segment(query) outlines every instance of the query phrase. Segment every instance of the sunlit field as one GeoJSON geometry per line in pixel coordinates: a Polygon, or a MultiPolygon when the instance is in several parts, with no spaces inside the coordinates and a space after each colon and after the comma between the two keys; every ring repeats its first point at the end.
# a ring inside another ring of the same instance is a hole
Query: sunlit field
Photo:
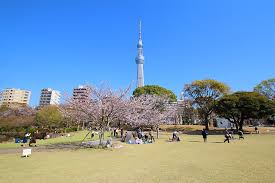
{"type": "Polygon", "coordinates": [[[65,150],[34,152],[30,158],[21,158],[19,153],[4,154],[0,154],[0,182],[5,183],[18,182],[22,183],[37,182],[41,183],[56,182],[64,183],[71,182],[89,183],[94,182],[108,183],[125,182],[129,183],[136,182],[143,182],[154,183],[161,182],[165,183],[170,182],[178,183],[215,182],[259,182],[270,183],[275,182],[275,176],[274,172],[275,162],[275,135],[246,135],[244,140],[235,140],[230,143],[223,143],[224,137],[221,135],[209,136],[208,143],[203,143],[201,136],[193,135],[181,135],[182,142],[167,142],[168,135],[163,135],[154,144],[132,145],[123,144],[123,148],[111,150],[93,149],[65,150]]]}
{"type": "MultiPolygon", "coordinates": [[[[51,145],[61,143],[71,143],[80,142],[85,139],[85,141],[87,141],[91,140],[89,134],[86,139],[85,136],[88,134],[88,131],[77,131],[79,132],[70,133],[70,137],[64,136],[60,136],[60,137],[43,140],[37,140],[37,141],[36,145],[38,146],[51,145]]],[[[10,142],[6,142],[0,143],[0,149],[7,148],[16,148],[21,146],[21,144],[19,143],[17,144],[13,142],[15,141],[8,141],[10,142]]],[[[105,136],[107,139],[109,135],[110,137],[110,133],[105,133],[105,136]]],[[[96,135],[93,140],[99,139],[98,138],[98,136],[96,135]]]]}

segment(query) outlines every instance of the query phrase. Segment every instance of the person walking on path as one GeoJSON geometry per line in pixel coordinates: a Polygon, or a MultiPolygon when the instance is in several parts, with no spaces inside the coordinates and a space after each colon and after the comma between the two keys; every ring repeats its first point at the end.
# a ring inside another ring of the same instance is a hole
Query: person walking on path
{"type": "Polygon", "coordinates": [[[155,142],[155,141],[152,131],[149,132],[149,137],[151,141],[151,142],[155,142]]]}
{"type": "Polygon", "coordinates": [[[255,133],[258,134],[259,134],[259,130],[257,126],[255,126],[255,133]]]}
{"type": "Polygon", "coordinates": [[[227,129],[225,131],[225,138],[224,143],[227,141],[229,144],[230,142],[229,138],[230,140],[230,135],[227,129]]]}
{"type": "Polygon", "coordinates": [[[207,142],[207,136],[208,134],[205,128],[202,130],[202,136],[204,140],[204,142],[207,142]]]}

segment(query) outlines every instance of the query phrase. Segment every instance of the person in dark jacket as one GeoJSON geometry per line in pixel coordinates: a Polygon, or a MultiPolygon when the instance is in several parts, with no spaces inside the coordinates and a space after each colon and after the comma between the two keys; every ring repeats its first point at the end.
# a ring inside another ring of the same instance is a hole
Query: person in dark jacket
{"type": "Polygon", "coordinates": [[[121,138],[123,138],[124,132],[125,131],[121,128],[120,132],[121,138]]]}
{"type": "Polygon", "coordinates": [[[255,126],[255,133],[258,134],[259,134],[259,130],[257,126],[255,126]]]}
{"type": "Polygon", "coordinates": [[[29,147],[32,147],[34,143],[35,148],[37,146],[36,143],[36,135],[37,134],[33,133],[30,138],[29,143],[29,147]]]}
{"type": "Polygon", "coordinates": [[[228,130],[226,128],[225,133],[225,137],[224,144],[227,140],[228,143],[230,143],[230,135],[228,130]]]}
{"type": "Polygon", "coordinates": [[[239,139],[244,139],[243,131],[241,130],[238,131],[239,139]]]}
{"type": "Polygon", "coordinates": [[[203,129],[202,131],[202,135],[205,143],[206,141],[207,143],[207,137],[208,133],[207,133],[206,129],[203,129]]]}

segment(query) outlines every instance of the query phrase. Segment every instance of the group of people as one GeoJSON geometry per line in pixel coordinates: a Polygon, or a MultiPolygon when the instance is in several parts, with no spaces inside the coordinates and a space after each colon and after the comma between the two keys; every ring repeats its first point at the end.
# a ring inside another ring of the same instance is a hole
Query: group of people
{"type": "Polygon", "coordinates": [[[22,143],[21,146],[25,147],[28,142],[29,147],[32,147],[34,143],[34,146],[36,146],[36,134],[39,132],[32,133],[26,132],[24,135],[24,137],[22,139],[18,137],[19,138],[15,138],[15,143],[22,143]]]}
{"type": "MultiPolygon", "coordinates": [[[[234,138],[233,134],[234,136],[234,130],[232,127],[231,130],[225,129],[225,135],[224,133],[225,137],[224,144],[226,142],[230,143],[230,140],[233,140],[234,138]]],[[[238,131],[239,139],[244,139],[244,135],[242,130],[240,130],[238,131]]]]}
{"type": "MultiPolygon", "coordinates": [[[[224,134],[225,138],[224,143],[226,142],[230,143],[231,142],[229,141],[234,139],[234,130],[232,127],[231,130],[228,130],[226,127],[224,134]]],[[[207,138],[208,134],[207,130],[204,128],[201,133],[205,143],[206,141],[207,143],[207,138]]],[[[242,130],[240,130],[238,131],[239,139],[244,139],[244,135],[242,130]]]]}
{"type": "Polygon", "coordinates": [[[112,132],[112,134],[114,137],[118,137],[120,131],[120,136],[122,137],[124,133],[124,131],[121,127],[121,129],[117,128],[114,128],[112,132]]]}
{"type": "Polygon", "coordinates": [[[146,133],[143,132],[141,128],[137,128],[135,132],[125,132],[125,134],[122,134],[122,136],[121,141],[124,142],[131,144],[144,144],[151,143],[155,142],[155,139],[151,131],[150,131],[146,133]]]}

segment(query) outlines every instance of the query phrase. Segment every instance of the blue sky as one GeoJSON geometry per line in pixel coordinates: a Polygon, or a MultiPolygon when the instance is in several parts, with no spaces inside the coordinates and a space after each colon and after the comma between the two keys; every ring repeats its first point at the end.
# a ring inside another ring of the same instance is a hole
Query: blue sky
{"type": "Polygon", "coordinates": [[[275,76],[275,0],[229,0],[225,1],[217,0],[135,0],[80,0],[28,0],[24,1],[18,0],[7,1],[1,0],[0,7],[0,89],[11,87],[32,90],[31,105],[38,105],[41,88],[49,87],[71,94],[72,88],[84,83],[97,85],[103,82],[108,83],[114,88],[126,88],[131,82],[135,88],[136,71],[135,58],[137,52],[136,47],[138,36],[138,20],[141,19],[143,23],[143,35],[145,62],[145,84],[157,84],[172,90],[178,95],[185,84],[198,79],[212,78],[227,83],[233,91],[242,90],[250,90],[261,81],[275,76]]]}

